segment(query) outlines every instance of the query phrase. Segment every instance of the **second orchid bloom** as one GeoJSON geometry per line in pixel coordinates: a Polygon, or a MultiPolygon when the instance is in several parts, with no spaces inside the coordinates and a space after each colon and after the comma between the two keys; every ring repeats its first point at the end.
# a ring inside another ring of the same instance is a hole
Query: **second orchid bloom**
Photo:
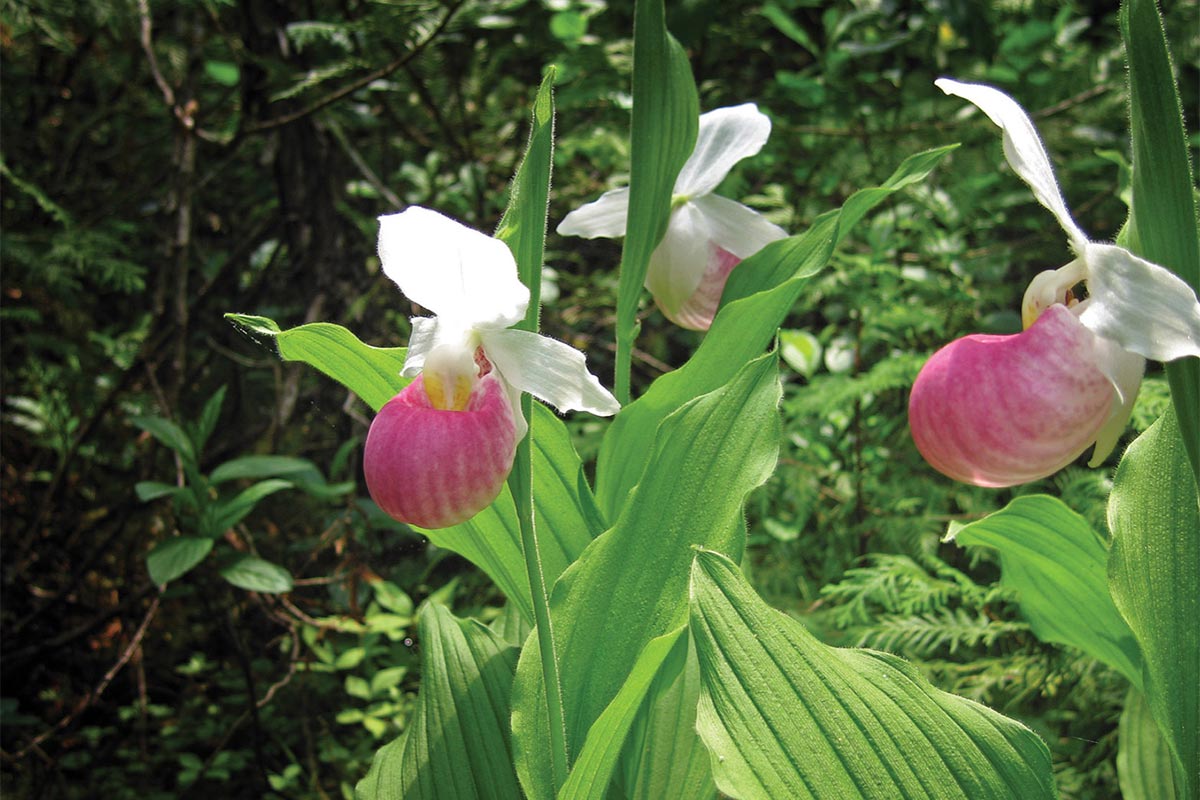
{"type": "Polygon", "coordinates": [[[532,332],[511,328],[525,317],[531,294],[518,278],[515,260],[506,244],[427,209],[413,206],[402,213],[380,217],[379,252],[383,270],[410,300],[437,314],[412,319],[412,333],[402,374],[415,380],[381,408],[371,425],[364,454],[364,472],[371,497],[387,514],[403,522],[426,528],[440,528],[463,522],[489,505],[499,493],[511,469],[516,447],[528,428],[517,401],[524,390],[563,411],[580,410],[607,416],[619,410],[617,401],[586,368],[584,355],[566,344],[532,332]]]}
{"type": "MultiPolygon", "coordinates": [[[[754,210],[713,193],[738,161],[758,153],[770,136],[771,122],[753,103],[713,110],[700,116],[696,147],[680,172],[674,185],[671,214],[665,235],[651,256],[645,284],[666,317],[676,324],[692,330],[708,330],[717,311],[726,280],[736,265],[769,243],[785,237],[786,233],[754,210]]],[[[559,235],[613,238],[625,235],[630,189],[622,188],[607,192],[598,199],[568,214],[556,228],[559,235]]]]}
{"type": "Polygon", "coordinates": [[[1139,388],[1146,359],[1165,361],[1200,355],[1200,303],[1191,287],[1168,270],[1138,257],[1123,247],[1090,241],[1071,217],[1036,129],[1025,111],[1011,97],[992,87],[941,79],[935,84],[945,92],[973,103],[1002,129],[1005,159],[1062,226],[1075,257],[1065,267],[1037,274],[1025,293],[1022,312],[1025,331],[1011,336],[973,335],[954,341],[933,355],[919,373],[910,397],[909,420],[916,446],[931,465],[956,480],[981,486],[1005,487],[1045,477],[1068,465],[1094,443],[1093,467],[1112,451],[1127,422],[1139,388]],[[1075,288],[1084,283],[1088,295],[1079,301],[1075,288]]]}

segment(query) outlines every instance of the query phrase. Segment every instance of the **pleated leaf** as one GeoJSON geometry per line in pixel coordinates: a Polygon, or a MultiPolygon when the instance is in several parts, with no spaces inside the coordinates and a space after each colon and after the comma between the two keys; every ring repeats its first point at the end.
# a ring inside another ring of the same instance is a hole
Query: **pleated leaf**
{"type": "Polygon", "coordinates": [[[632,342],[637,332],[637,311],[650,257],[665,231],[670,213],[673,188],[679,172],[694,148],[698,130],[699,102],[687,55],[666,29],[663,0],[637,0],[635,7],[633,65],[633,103],[630,140],[630,200],[620,268],[617,314],[617,335],[620,342],[632,342]]]}
{"type": "Polygon", "coordinates": [[[1040,640],[1074,646],[1122,673],[1135,686],[1141,687],[1142,676],[1141,652],[1131,630],[1119,613],[1109,593],[1107,573],[1108,551],[1105,540],[1091,528],[1087,521],[1056,498],[1038,495],[1017,498],[1002,510],[963,527],[949,537],[961,546],[983,545],[997,550],[1001,556],[1002,584],[1015,590],[1022,613],[1040,640]]]}
{"type": "MultiPolygon", "coordinates": [[[[1132,154],[1132,203],[1129,229],[1131,249],[1138,255],[1172,270],[1200,293],[1200,237],[1197,230],[1197,210],[1183,114],[1161,16],[1154,0],[1127,0],[1122,4],[1120,23],[1127,56],[1132,154]]],[[[1186,358],[1166,365],[1172,396],[1193,472],[1200,482],[1200,358],[1186,358]]]]}
{"type": "Polygon", "coordinates": [[[712,753],[713,770],[719,790],[734,798],[790,799],[825,798],[921,798],[1027,800],[1056,797],[1047,746],[1026,727],[980,705],[933,688],[908,662],[881,652],[827,647],[810,634],[800,623],[769,607],[748,585],[736,564],[718,553],[703,550],[696,555],[691,580],[691,631],[697,647],[702,687],[698,715],[699,732],[712,753]]]}
{"type": "Polygon", "coordinates": [[[510,691],[518,651],[476,620],[457,618],[437,603],[426,603],[420,615],[418,629],[423,677],[417,703],[403,736],[377,752],[367,776],[355,787],[358,800],[510,800],[521,797],[513,768],[509,733],[510,691]]]}
{"type": "Polygon", "coordinates": [[[1110,589],[1115,603],[1141,647],[1144,666],[1143,685],[1149,710],[1161,729],[1174,761],[1177,796],[1191,799],[1200,796],[1200,509],[1195,485],[1173,409],[1169,410],[1130,446],[1118,466],[1108,508],[1108,520],[1113,537],[1108,564],[1110,589]]]}
{"type": "Polygon", "coordinates": [[[1119,725],[1118,751],[1116,761],[1121,792],[1123,800],[1176,800],[1172,774],[1171,754],[1150,712],[1143,693],[1132,686],[1127,694],[1119,725]]]}
{"type": "Polygon", "coordinates": [[[272,338],[282,360],[308,363],[355,393],[376,412],[410,381],[399,377],[406,355],[406,347],[380,348],[365,344],[352,333],[339,325],[323,322],[311,323],[284,330],[268,317],[229,313],[224,316],[253,337],[262,336],[272,338]]]}
{"type": "MultiPolygon", "coordinates": [[[[765,481],[776,464],[780,433],[777,405],[781,394],[776,357],[771,353],[746,364],[729,384],[689,403],[665,420],[656,434],[642,444],[650,453],[644,477],[631,493],[610,530],[598,537],[560,578],[551,597],[551,619],[560,666],[569,753],[579,753],[591,726],[620,691],[648,641],[680,626],[686,618],[686,589],[693,545],[701,544],[740,557],[746,539],[742,510],[745,495],[765,481]]],[[[540,661],[528,646],[522,654],[514,694],[513,728],[522,784],[530,798],[552,798],[556,792],[545,754],[549,746],[548,725],[539,699],[544,691],[540,661]]]]}

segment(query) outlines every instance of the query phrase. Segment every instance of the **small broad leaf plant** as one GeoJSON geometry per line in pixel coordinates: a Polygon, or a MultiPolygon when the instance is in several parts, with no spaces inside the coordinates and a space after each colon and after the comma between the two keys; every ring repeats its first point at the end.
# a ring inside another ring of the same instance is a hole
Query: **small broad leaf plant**
{"type": "MultiPolygon", "coordinates": [[[[357,792],[363,798],[490,796],[485,788],[534,798],[632,796],[680,797],[1056,797],[1048,748],[1028,727],[974,703],[939,692],[902,660],[875,651],[832,649],[758,599],[737,568],[745,540],[742,516],[718,513],[723,487],[656,468],[702,458],[745,493],[764,481],[779,450],[778,369],[763,370],[763,354],[803,283],[843,235],[835,209],[809,232],[791,236],[750,208],[714,193],[736,163],[759,152],[770,136],[770,118],[751,103],[710,111],[677,127],[664,118],[636,135],[692,154],[658,186],[672,187],[669,197],[645,199],[654,167],[633,149],[632,183],[570,213],[556,227],[562,236],[625,237],[625,252],[646,252],[646,263],[628,264],[672,323],[708,333],[690,362],[623,407],[588,369],[583,352],[536,333],[537,301],[523,281],[541,274],[553,109],[547,80],[535,101],[534,130],[498,240],[424,207],[381,216],[378,245],[383,270],[409,299],[432,313],[415,318],[400,374],[389,373],[394,357],[345,335],[326,348],[295,348],[306,336],[328,337],[328,328],[292,328],[289,352],[354,387],[359,380],[344,364],[376,364],[395,395],[377,403],[362,459],[368,490],[382,511],[474,561],[504,588],[522,625],[489,628],[427,607],[421,616],[423,681],[418,702],[401,738],[380,750],[357,792]],[[530,410],[527,393],[557,409],[614,418],[605,430],[594,492],[557,416],[530,410]],[[655,241],[631,242],[630,208],[662,208],[655,241]],[[733,271],[744,271],[736,298],[721,297],[733,271]],[[608,542],[635,542],[638,559],[631,563],[608,542]],[[612,453],[644,465],[628,478],[612,453]],[[743,330],[767,330],[761,343],[747,347],[743,330]]],[[[1028,482],[1062,469],[1095,442],[1094,464],[1111,452],[1128,419],[1146,359],[1172,361],[1200,355],[1200,304],[1188,282],[1123,246],[1092,242],[1071,218],[1036,130],[1018,103],[997,88],[942,79],[938,87],[975,105],[1001,129],[1007,162],[1063,227],[1075,258],[1065,267],[1036,276],[1024,297],[1025,332],[1012,336],[967,336],[932,356],[913,386],[909,415],[915,443],[932,466],[956,480],[994,488],[1028,482]]],[[[635,52],[653,52],[667,68],[634,75],[634,105],[645,92],[696,94],[684,53],[664,28],[662,2],[638,0],[635,52]]],[[[1195,762],[1195,742],[1159,722],[1178,772],[1195,762]]],[[[1152,4],[1130,2],[1125,13],[1135,20],[1158,20],[1152,4]]],[[[261,331],[277,327],[261,318],[230,316],[261,331]]],[[[1148,684],[1146,702],[1153,712],[1159,701],[1148,684]]],[[[1128,647],[1122,669],[1137,675],[1128,647]]],[[[904,164],[891,181],[905,184],[904,164]]]]}

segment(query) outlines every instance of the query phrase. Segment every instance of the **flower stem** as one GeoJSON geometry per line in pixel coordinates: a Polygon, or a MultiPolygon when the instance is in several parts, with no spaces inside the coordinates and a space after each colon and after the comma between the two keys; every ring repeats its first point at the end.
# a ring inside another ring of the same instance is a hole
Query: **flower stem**
{"type": "Polygon", "coordinates": [[[631,378],[632,340],[618,335],[616,345],[616,355],[614,385],[614,393],[619,403],[623,406],[629,403],[631,398],[631,378]]]}
{"type": "Polygon", "coordinates": [[[531,429],[519,445],[509,483],[515,502],[519,524],[523,558],[528,578],[544,684],[551,745],[551,761],[554,784],[557,792],[567,780],[569,758],[563,699],[549,605],[549,597],[535,527],[531,475],[532,400],[527,394],[521,400],[522,412],[531,423],[531,429]]]}

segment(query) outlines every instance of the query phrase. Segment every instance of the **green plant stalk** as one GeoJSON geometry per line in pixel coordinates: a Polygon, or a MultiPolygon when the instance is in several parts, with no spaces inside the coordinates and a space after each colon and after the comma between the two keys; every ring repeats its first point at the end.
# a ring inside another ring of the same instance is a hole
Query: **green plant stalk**
{"type": "MultiPolygon", "coordinates": [[[[531,431],[518,445],[514,467],[508,481],[516,505],[524,562],[530,586],[541,665],[545,679],[547,712],[552,745],[550,754],[556,791],[566,782],[568,771],[568,748],[563,699],[549,606],[549,596],[535,530],[531,476],[531,431]]],[[[521,410],[527,419],[531,419],[532,399],[528,394],[522,396],[521,410]]]]}
{"type": "MultiPolygon", "coordinates": [[[[1133,193],[1131,250],[1145,258],[1171,270],[1200,293],[1200,241],[1197,234],[1195,202],[1181,106],[1161,17],[1153,0],[1129,0],[1121,7],[1120,22],[1127,55],[1133,164],[1133,193]]],[[[1165,365],[1184,444],[1196,483],[1200,488],[1200,358],[1184,358],[1165,365]]]]}
{"type": "MultiPolygon", "coordinates": [[[[551,66],[544,77],[534,102],[532,131],[526,154],[513,181],[513,197],[500,224],[498,234],[514,251],[521,281],[528,287],[530,295],[525,318],[513,327],[533,332],[539,330],[541,276],[544,251],[553,147],[553,107],[552,92],[555,70],[551,66]]],[[[549,594],[535,528],[532,483],[532,397],[523,392],[520,402],[520,412],[531,427],[518,445],[508,482],[517,512],[523,560],[529,584],[540,659],[545,678],[547,711],[551,741],[551,761],[556,789],[564,784],[567,778],[569,758],[563,699],[549,606],[549,594]]]]}

